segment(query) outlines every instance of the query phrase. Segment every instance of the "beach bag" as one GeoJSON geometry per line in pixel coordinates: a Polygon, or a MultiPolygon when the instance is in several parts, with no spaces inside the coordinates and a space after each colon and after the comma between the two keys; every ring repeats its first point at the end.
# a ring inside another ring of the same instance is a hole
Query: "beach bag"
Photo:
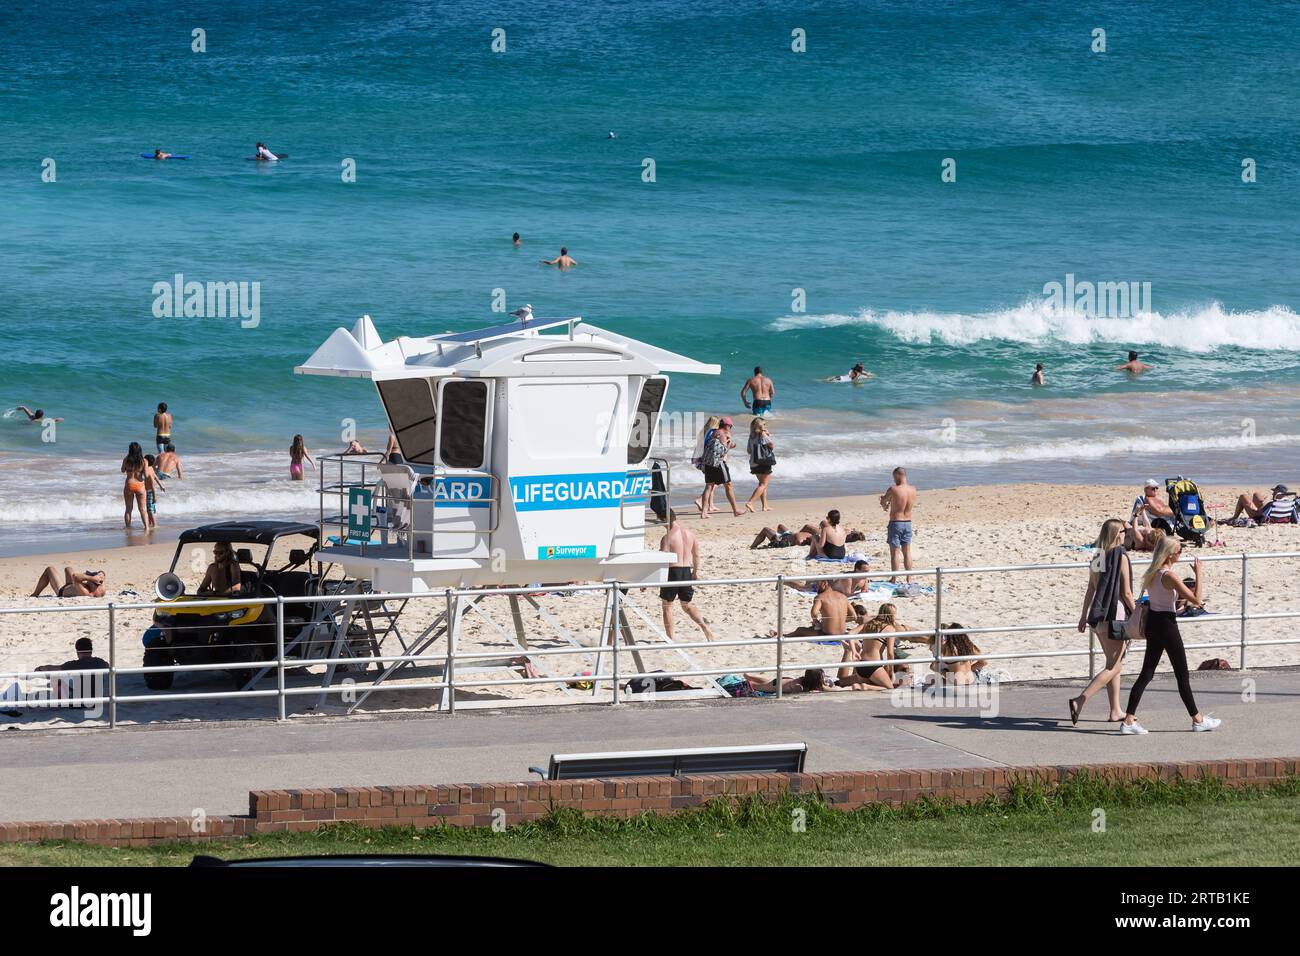
{"type": "Polygon", "coordinates": [[[730,696],[736,698],[756,696],[750,681],[737,674],[728,674],[718,678],[716,683],[730,696]]]}
{"type": "Polygon", "coordinates": [[[750,466],[772,465],[776,464],[776,456],[771,442],[759,441],[750,441],[750,466]]]}
{"type": "Polygon", "coordinates": [[[1149,611],[1149,604],[1145,602],[1139,602],[1131,615],[1124,624],[1124,639],[1129,640],[1145,640],[1147,615],[1149,611]]]}

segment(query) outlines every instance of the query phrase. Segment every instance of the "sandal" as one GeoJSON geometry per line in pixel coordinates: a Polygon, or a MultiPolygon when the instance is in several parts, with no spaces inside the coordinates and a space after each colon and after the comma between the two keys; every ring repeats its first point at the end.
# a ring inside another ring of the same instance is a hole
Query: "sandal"
{"type": "Polygon", "coordinates": [[[1082,706],[1079,702],[1079,698],[1071,698],[1068,702],[1070,717],[1073,725],[1077,725],[1082,706]]]}

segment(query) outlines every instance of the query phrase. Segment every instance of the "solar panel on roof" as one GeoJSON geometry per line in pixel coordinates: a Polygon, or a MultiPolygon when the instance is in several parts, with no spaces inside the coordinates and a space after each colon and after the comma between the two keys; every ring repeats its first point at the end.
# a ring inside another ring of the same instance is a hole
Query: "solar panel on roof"
{"type": "Polygon", "coordinates": [[[513,336],[525,331],[539,331],[580,322],[578,318],[535,318],[527,321],[515,321],[510,323],[468,331],[435,336],[433,340],[440,343],[456,343],[460,344],[479,343],[513,336]]]}

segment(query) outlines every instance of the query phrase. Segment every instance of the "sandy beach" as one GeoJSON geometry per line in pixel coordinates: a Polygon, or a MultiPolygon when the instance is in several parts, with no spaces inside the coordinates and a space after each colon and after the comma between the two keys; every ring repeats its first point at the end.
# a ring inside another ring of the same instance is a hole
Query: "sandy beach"
{"type": "MultiPolygon", "coordinates": [[[[1125,513],[1135,490],[1118,486],[1005,485],[923,491],[916,512],[915,565],[921,569],[1080,562],[1104,517],[1125,513]]],[[[69,608],[58,615],[0,615],[0,671],[21,671],[70,659],[76,638],[91,637],[98,655],[109,657],[107,614],[76,610],[93,599],[30,598],[31,586],[46,564],[107,572],[108,600],[123,603],[150,601],[155,577],[168,567],[175,544],[0,559],[0,606],[69,608]]],[[[977,644],[988,654],[1087,650],[1088,639],[1072,626],[1080,614],[1085,571],[1064,569],[945,575],[941,619],[973,628],[1041,624],[1067,624],[1053,631],[975,635],[977,644]]],[[[866,555],[874,570],[888,567],[883,515],[874,496],[776,501],[770,513],[685,519],[700,535],[705,579],[834,573],[840,566],[806,561],[802,548],[750,550],[749,544],[762,525],[800,526],[838,507],[849,527],[864,530],[867,539],[849,550],[866,555]]],[[[738,671],[774,666],[773,645],[704,648],[681,652],[664,649],[657,593],[634,589],[627,596],[628,614],[647,670],[726,669],[738,671]]],[[[1208,609],[1221,614],[1236,614],[1240,599],[1240,554],[1300,550],[1300,530],[1293,526],[1218,529],[1225,546],[1185,550],[1185,557],[1235,556],[1206,564],[1208,609]]],[[[696,601],[718,640],[751,640],[775,628],[777,600],[774,585],[725,585],[697,590],[696,601]]],[[[457,692],[458,706],[608,700],[608,686],[596,693],[546,684],[515,683],[510,672],[476,673],[471,662],[457,664],[457,678],[505,682],[457,692]]],[[[118,716],[124,722],[273,716],[274,699],[122,704],[118,716]]],[[[1251,561],[1247,599],[1252,613],[1300,610],[1292,585],[1297,559],[1280,558],[1251,561]]],[[[504,598],[484,603],[485,617],[472,612],[465,619],[460,652],[502,654],[499,665],[518,653],[504,638],[511,628],[504,598]]],[[[603,599],[581,594],[538,598],[543,611],[584,645],[598,644],[603,599]]],[[[539,651],[571,646],[555,637],[541,616],[524,605],[533,662],[545,673],[578,673],[595,668],[595,653],[547,657],[539,651]]],[[[1086,655],[991,661],[1011,681],[1086,675],[1086,655]]],[[[1231,647],[1188,651],[1191,665],[1216,656],[1238,665],[1239,622],[1204,620],[1184,629],[1187,644],[1224,640],[1231,647]]],[[[916,630],[934,627],[933,573],[916,577],[927,591],[898,599],[874,591],[865,602],[871,610],[887,598],[897,604],[901,622],[916,630]]],[[[115,661],[118,667],[140,666],[149,610],[118,610],[115,661]]],[[[427,708],[437,704],[436,690],[376,692],[360,708],[367,712],[427,708]]],[[[63,726],[90,719],[65,710],[29,710],[21,716],[0,718],[9,726],[63,726]]],[[[1300,664],[1300,644],[1249,648],[1249,667],[1300,664]]],[[[178,676],[173,693],[228,691],[232,683],[223,671],[178,676]]],[[[401,631],[408,641],[436,614],[440,601],[412,602],[402,616],[401,631]]],[[[789,666],[837,659],[838,647],[788,644],[784,661],[789,666]]],[[[1251,622],[1251,641],[1278,640],[1295,634],[1290,619],[1251,622]]],[[[786,631],[808,621],[811,598],[786,588],[786,631]]],[[[343,710],[336,696],[317,707],[315,694],[289,698],[291,712],[326,714],[343,710]]],[[[402,675],[403,683],[437,680],[445,645],[439,640],[427,665],[402,675]]],[[[703,637],[678,610],[676,640],[695,643],[703,637]]],[[[121,675],[118,693],[149,695],[138,675],[121,675]]],[[[291,676],[289,686],[319,684],[322,667],[291,676]]],[[[1229,501],[1229,488],[1207,488],[1208,501],[1229,501]]],[[[384,653],[401,653],[392,635],[384,644],[384,653]]],[[[1130,660],[1126,676],[1135,676],[1139,662],[1130,660]]],[[[701,688],[705,679],[689,676],[686,683],[701,688]]]]}

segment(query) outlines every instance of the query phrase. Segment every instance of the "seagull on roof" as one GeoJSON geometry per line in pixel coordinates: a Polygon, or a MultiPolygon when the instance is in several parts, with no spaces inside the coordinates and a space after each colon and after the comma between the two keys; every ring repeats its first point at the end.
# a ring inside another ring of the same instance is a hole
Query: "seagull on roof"
{"type": "Polygon", "coordinates": [[[532,319],[532,309],[529,303],[509,313],[513,316],[519,319],[521,323],[526,323],[532,319]]]}

